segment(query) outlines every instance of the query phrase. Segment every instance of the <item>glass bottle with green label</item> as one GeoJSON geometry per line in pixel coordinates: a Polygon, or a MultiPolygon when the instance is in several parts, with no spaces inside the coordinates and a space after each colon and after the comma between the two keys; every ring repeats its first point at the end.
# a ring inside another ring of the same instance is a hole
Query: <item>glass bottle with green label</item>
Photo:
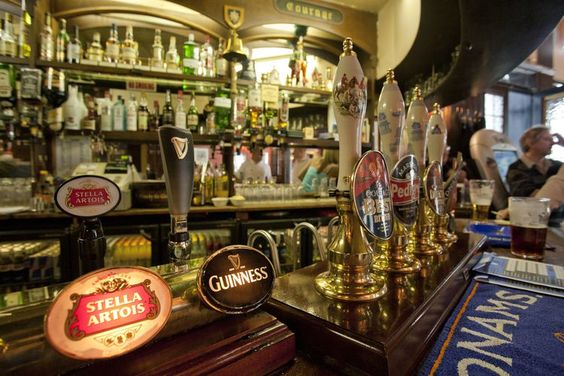
{"type": "Polygon", "coordinates": [[[221,133],[230,128],[231,110],[231,96],[230,91],[224,87],[217,90],[214,100],[215,123],[219,133],[221,133]]]}
{"type": "Polygon", "coordinates": [[[190,32],[188,40],[184,43],[183,48],[184,55],[183,62],[183,74],[193,75],[197,74],[199,66],[199,46],[194,40],[194,34],[190,32]]]}
{"type": "Polygon", "coordinates": [[[199,118],[198,115],[198,110],[196,106],[195,97],[194,93],[192,93],[190,104],[187,115],[187,125],[189,129],[192,133],[197,133],[198,131],[199,118]]]}

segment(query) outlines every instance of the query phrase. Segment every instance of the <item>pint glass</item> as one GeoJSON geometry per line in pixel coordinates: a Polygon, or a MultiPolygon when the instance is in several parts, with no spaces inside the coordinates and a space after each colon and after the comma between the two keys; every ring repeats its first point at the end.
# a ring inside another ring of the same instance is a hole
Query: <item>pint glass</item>
{"type": "Polygon", "coordinates": [[[472,216],[472,220],[482,221],[486,221],[488,218],[489,209],[493,198],[495,182],[494,180],[485,180],[471,179],[469,182],[470,199],[473,207],[472,216]]]}
{"type": "Polygon", "coordinates": [[[549,199],[545,198],[521,197],[509,197],[509,208],[511,231],[511,251],[513,255],[523,258],[539,260],[543,258],[549,218],[550,214],[549,199]]]}

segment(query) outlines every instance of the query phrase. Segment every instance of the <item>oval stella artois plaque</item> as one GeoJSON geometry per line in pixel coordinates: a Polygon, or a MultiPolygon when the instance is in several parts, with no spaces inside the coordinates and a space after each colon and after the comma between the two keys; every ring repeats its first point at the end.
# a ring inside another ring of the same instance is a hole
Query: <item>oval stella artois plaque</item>
{"type": "Polygon", "coordinates": [[[392,203],[389,187],[389,182],[386,164],[383,156],[380,152],[374,151],[367,151],[358,162],[354,170],[352,181],[352,187],[354,210],[359,217],[364,228],[374,237],[385,240],[390,238],[393,232],[392,203]]]}
{"type": "Polygon", "coordinates": [[[433,161],[427,169],[424,179],[424,185],[427,202],[432,211],[439,215],[445,215],[445,198],[443,186],[441,164],[437,161],[433,161]]]}
{"type": "Polygon", "coordinates": [[[414,155],[406,155],[397,162],[393,170],[390,178],[392,199],[394,208],[394,215],[399,221],[408,226],[413,225],[416,221],[418,213],[419,193],[420,183],[418,162],[414,155]]]}
{"type": "Polygon", "coordinates": [[[274,284],[275,274],[273,266],[269,259],[261,252],[254,248],[241,245],[232,245],[221,249],[211,255],[201,267],[198,276],[198,291],[203,301],[212,308],[220,312],[232,314],[237,314],[249,312],[259,307],[269,298],[274,284]]]}
{"type": "Polygon", "coordinates": [[[57,190],[55,194],[55,201],[58,207],[64,212],[72,216],[84,218],[100,216],[112,210],[119,204],[121,197],[121,193],[119,187],[112,181],[104,177],[91,175],[82,175],[70,179],[64,182],[57,190]]]}
{"type": "Polygon", "coordinates": [[[171,312],[172,302],[171,292],[167,284],[160,276],[148,269],[137,267],[119,267],[101,269],[82,276],[64,288],[51,305],[45,318],[44,329],[47,340],[59,352],[74,359],[88,360],[109,358],[125,354],[145,344],[157,335],[166,323],[171,312]]]}

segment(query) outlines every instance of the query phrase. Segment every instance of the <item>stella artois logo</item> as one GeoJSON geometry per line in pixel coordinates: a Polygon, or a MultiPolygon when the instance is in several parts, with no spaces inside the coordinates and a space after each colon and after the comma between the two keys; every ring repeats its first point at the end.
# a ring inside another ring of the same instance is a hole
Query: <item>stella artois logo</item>
{"type": "Polygon", "coordinates": [[[119,187],[112,181],[106,178],[99,176],[83,175],[68,180],[59,187],[55,194],[55,201],[58,207],[64,212],[70,215],[83,218],[96,217],[100,216],[112,210],[119,204],[121,197],[121,193],[119,187]]]}
{"type": "Polygon", "coordinates": [[[178,159],[184,159],[186,156],[188,152],[188,138],[172,137],[171,142],[177,155],[178,159]]]}
{"type": "Polygon", "coordinates": [[[49,309],[45,322],[45,335],[54,348],[65,355],[79,359],[95,359],[112,357],[131,351],[152,339],[165,324],[171,311],[172,297],[166,282],[150,270],[142,268],[106,268],[83,276],[66,287],[56,298],[49,309]]]}
{"type": "Polygon", "coordinates": [[[235,29],[239,28],[243,24],[244,20],[244,8],[230,5],[224,5],[224,19],[226,23],[230,28],[235,29]]]}

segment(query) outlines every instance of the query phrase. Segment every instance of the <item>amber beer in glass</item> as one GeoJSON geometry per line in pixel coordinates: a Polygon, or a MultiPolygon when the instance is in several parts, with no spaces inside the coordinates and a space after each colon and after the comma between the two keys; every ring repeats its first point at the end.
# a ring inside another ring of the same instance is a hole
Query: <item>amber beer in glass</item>
{"type": "Polygon", "coordinates": [[[549,203],[549,199],[545,198],[521,197],[509,197],[509,207],[511,230],[511,253],[516,256],[528,259],[541,260],[544,255],[544,250],[546,239],[548,222],[550,214],[549,203]]]}
{"type": "Polygon", "coordinates": [[[495,184],[495,180],[487,180],[471,179],[469,182],[470,197],[473,209],[472,214],[472,219],[478,221],[486,221],[488,218],[489,209],[493,198],[495,184]]]}

